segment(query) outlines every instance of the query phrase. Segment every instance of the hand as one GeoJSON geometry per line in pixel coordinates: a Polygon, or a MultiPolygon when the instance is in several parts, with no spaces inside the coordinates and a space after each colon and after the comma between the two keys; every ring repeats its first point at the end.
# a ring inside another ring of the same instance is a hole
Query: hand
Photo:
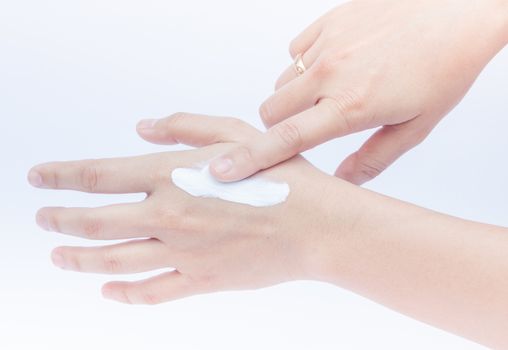
{"type": "Polygon", "coordinates": [[[238,120],[181,114],[163,120],[142,122],[137,129],[147,140],[160,143],[189,143],[202,147],[193,151],[159,153],[140,157],[41,164],[28,173],[30,182],[42,188],[69,189],[98,193],[147,192],[147,198],[139,203],[113,205],[101,208],[43,208],[37,213],[38,224],[47,229],[90,239],[127,239],[124,243],[99,247],[58,247],[51,255],[56,266],[76,271],[106,273],[133,273],[165,268],[174,270],[138,282],[110,282],[103,287],[104,296],[123,302],[153,304],[197,294],[232,289],[257,288],[295,279],[315,279],[335,284],[427,323],[469,338],[493,348],[506,348],[508,344],[506,333],[508,298],[507,229],[454,218],[376,194],[319,172],[300,156],[264,171],[263,176],[288,182],[291,192],[286,202],[272,207],[259,208],[212,199],[195,198],[173,186],[169,178],[173,168],[193,166],[230,149],[237,143],[259,136],[258,132],[238,120]]]}
{"type": "MultiPolygon", "coordinates": [[[[161,153],[129,158],[92,160],[47,163],[36,166],[29,173],[29,181],[38,187],[52,189],[66,189],[97,193],[124,193],[147,192],[146,199],[138,203],[126,203],[97,208],[66,208],[54,207],[42,208],[37,214],[37,223],[45,229],[94,240],[128,240],[119,244],[96,247],[58,247],[51,253],[54,263],[64,269],[86,272],[121,274],[143,272],[163,268],[176,268],[146,280],[135,282],[112,282],[105,285],[102,292],[105,296],[122,302],[154,304],[195,294],[231,289],[258,288],[290,280],[312,278],[315,270],[311,261],[320,242],[319,235],[326,231],[321,209],[326,176],[299,157],[264,172],[262,176],[283,180],[290,185],[291,192],[286,202],[272,207],[259,208],[213,199],[194,198],[173,185],[170,176],[172,168],[187,167],[206,161],[232,148],[235,143],[256,136],[259,132],[241,121],[230,118],[216,118],[180,114],[160,121],[152,129],[153,139],[180,142],[204,147],[190,151],[161,153]]],[[[145,127],[145,134],[150,133],[145,127]]]]}
{"type": "Polygon", "coordinates": [[[377,176],[401,155],[422,141],[442,118],[461,100],[485,65],[507,43],[507,2],[497,1],[447,0],[417,0],[411,1],[389,0],[367,0],[351,2],[336,8],[316,21],[291,43],[290,51],[293,58],[301,52],[307,71],[298,79],[292,64],[276,82],[276,92],[261,105],[260,114],[269,131],[251,139],[211,163],[211,172],[218,179],[224,181],[239,180],[331,139],[364,130],[381,126],[364,144],[361,148],[343,161],[335,174],[358,185],[377,176]]]}

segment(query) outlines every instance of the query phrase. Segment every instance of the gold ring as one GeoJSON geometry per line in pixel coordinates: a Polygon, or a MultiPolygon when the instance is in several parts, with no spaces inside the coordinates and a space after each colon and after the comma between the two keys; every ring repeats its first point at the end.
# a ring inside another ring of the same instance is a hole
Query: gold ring
{"type": "Polygon", "coordinates": [[[303,61],[303,54],[299,54],[295,57],[294,66],[295,70],[297,75],[299,76],[305,73],[306,69],[306,68],[303,61]]]}

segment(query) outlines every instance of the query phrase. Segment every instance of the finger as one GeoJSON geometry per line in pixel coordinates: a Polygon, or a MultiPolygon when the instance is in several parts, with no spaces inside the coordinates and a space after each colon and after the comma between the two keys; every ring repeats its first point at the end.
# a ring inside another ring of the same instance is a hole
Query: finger
{"type": "Polygon", "coordinates": [[[304,74],[297,79],[294,79],[278,90],[264,102],[262,104],[259,109],[259,113],[265,126],[270,127],[279,122],[289,117],[301,112],[314,106],[318,99],[316,91],[317,89],[317,83],[310,75],[304,74]]]}
{"type": "Polygon", "coordinates": [[[223,142],[239,142],[248,138],[257,133],[257,130],[245,122],[239,119],[226,117],[214,117],[202,115],[186,113],[177,113],[173,115],[159,120],[153,119],[143,120],[138,123],[137,130],[140,136],[147,141],[158,144],[176,144],[180,143],[197,147],[223,142]]]}
{"type": "Polygon", "coordinates": [[[323,99],[314,107],[285,120],[269,129],[266,133],[250,141],[213,160],[210,165],[210,171],[218,180],[227,182],[240,180],[253,174],[260,170],[270,167],[308,149],[333,138],[353,133],[369,126],[364,122],[369,119],[361,114],[354,104],[349,106],[345,103],[323,99]]]}
{"type": "Polygon", "coordinates": [[[157,164],[149,156],[140,156],[138,157],[114,158],[109,159],[54,162],[37,165],[31,169],[28,175],[28,180],[33,186],[42,188],[55,189],[63,189],[74,190],[93,193],[127,193],[150,192],[154,186],[150,182],[150,176],[146,176],[157,164]]]}
{"type": "Polygon", "coordinates": [[[327,16],[325,15],[318,19],[313,23],[309,26],[295,38],[291,41],[289,49],[290,55],[294,60],[298,54],[302,54],[308,51],[316,41],[322,32],[324,23],[327,16]]]}
{"type": "Polygon", "coordinates": [[[36,215],[36,220],[39,226],[46,230],[96,240],[125,239],[151,236],[153,233],[147,231],[155,228],[149,227],[149,210],[145,206],[145,202],[139,203],[119,204],[96,208],[74,208],[52,207],[43,208],[38,211],[36,215]]]}
{"type": "Polygon", "coordinates": [[[108,246],[94,247],[59,247],[53,250],[51,257],[54,264],[62,269],[92,273],[117,274],[124,274],[145,272],[157,269],[170,267],[169,262],[170,256],[167,245],[156,239],[144,239],[130,241],[108,246]]]}
{"type": "Polygon", "coordinates": [[[176,270],[165,273],[144,280],[133,282],[110,282],[104,285],[102,291],[104,297],[110,299],[129,304],[144,304],[153,305],[190,296],[202,292],[193,280],[183,275],[176,270]]]}
{"type": "Polygon", "coordinates": [[[360,185],[376,177],[380,174],[403,154],[420,143],[427,136],[429,131],[421,129],[415,131],[406,125],[402,127],[398,126],[384,126],[371,136],[362,146],[359,150],[349,156],[340,164],[335,173],[336,176],[353,183],[360,185]]]}
{"type": "MultiPolygon", "coordinates": [[[[304,65],[307,70],[311,68],[312,66],[317,60],[322,50],[322,37],[320,36],[312,46],[306,51],[302,53],[302,60],[304,65]]],[[[286,84],[299,76],[296,71],[294,62],[281,74],[281,75],[276,82],[275,86],[275,90],[278,90],[286,84]]]]}

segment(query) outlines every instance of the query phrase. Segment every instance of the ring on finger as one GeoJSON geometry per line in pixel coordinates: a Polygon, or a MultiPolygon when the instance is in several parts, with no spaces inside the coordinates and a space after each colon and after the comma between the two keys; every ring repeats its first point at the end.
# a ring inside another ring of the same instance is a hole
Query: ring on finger
{"type": "Polygon", "coordinates": [[[303,61],[303,54],[299,53],[301,54],[296,55],[294,63],[294,66],[296,74],[299,76],[305,73],[306,69],[305,65],[303,61]]]}

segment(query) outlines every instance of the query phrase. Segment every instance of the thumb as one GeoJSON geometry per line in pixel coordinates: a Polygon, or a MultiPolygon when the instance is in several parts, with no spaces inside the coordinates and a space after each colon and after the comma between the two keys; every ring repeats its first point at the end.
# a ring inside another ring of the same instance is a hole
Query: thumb
{"type": "Polygon", "coordinates": [[[376,177],[380,174],[403,154],[423,141],[428,134],[427,129],[416,129],[409,124],[399,124],[401,125],[385,126],[376,132],[364,143],[360,149],[349,156],[340,164],[335,173],[336,176],[355,184],[360,185],[376,177]]]}

